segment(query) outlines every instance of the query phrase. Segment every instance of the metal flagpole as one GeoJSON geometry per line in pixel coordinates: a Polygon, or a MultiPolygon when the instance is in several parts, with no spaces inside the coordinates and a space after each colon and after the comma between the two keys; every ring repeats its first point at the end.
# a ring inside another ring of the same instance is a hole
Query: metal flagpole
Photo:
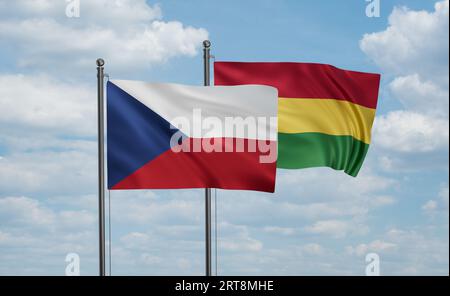
{"type": "Polygon", "coordinates": [[[104,166],[104,67],[105,61],[100,58],[96,60],[97,70],[98,102],[98,156],[99,200],[99,273],[100,276],[105,276],[105,228],[105,189],[104,166]]]}
{"type": "MultiPolygon", "coordinates": [[[[206,276],[212,276],[212,262],[211,258],[212,250],[211,221],[211,188],[206,188],[205,191],[205,250],[206,276]]],[[[209,40],[205,40],[203,43],[203,48],[204,56],[203,54],[204,62],[204,86],[210,86],[210,50],[211,44],[209,40]]]]}

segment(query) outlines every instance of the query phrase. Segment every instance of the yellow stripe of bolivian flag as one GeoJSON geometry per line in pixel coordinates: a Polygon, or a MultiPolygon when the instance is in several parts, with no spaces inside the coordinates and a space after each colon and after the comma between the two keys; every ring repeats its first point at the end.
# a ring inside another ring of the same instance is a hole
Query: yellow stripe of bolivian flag
{"type": "Polygon", "coordinates": [[[319,99],[280,98],[278,102],[278,131],[281,133],[291,134],[306,133],[319,133],[342,136],[342,135],[351,136],[367,144],[370,144],[371,136],[371,129],[375,116],[375,109],[365,107],[347,101],[331,99],[319,99]]]}

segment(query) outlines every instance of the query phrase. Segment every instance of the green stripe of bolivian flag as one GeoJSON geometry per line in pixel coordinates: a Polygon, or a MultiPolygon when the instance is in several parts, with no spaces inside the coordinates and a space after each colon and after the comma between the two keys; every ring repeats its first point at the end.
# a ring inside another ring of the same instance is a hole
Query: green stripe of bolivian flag
{"type": "Polygon", "coordinates": [[[336,170],[342,170],[352,176],[356,176],[361,168],[364,159],[368,151],[369,145],[357,140],[350,136],[336,136],[319,133],[304,133],[294,134],[278,133],[278,158],[277,167],[281,168],[292,169],[318,167],[324,166],[332,168],[336,170]]]}

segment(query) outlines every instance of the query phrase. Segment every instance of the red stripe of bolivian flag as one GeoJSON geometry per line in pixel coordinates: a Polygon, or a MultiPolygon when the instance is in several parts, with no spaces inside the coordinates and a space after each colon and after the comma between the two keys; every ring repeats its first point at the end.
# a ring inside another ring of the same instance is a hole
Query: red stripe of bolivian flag
{"type": "Polygon", "coordinates": [[[351,176],[356,176],[360,170],[368,150],[371,138],[371,130],[375,116],[378,97],[380,78],[379,74],[364,73],[339,69],[330,65],[307,63],[253,63],[231,62],[214,62],[214,75],[215,85],[261,84],[276,87],[279,93],[278,114],[278,168],[295,169],[326,166],[338,170],[343,170],[351,176]]]}

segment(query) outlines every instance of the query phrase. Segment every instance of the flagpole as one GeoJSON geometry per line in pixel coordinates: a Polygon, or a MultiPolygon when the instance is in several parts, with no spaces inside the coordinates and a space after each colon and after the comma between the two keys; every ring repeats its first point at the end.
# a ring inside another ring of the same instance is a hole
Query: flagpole
{"type": "MultiPolygon", "coordinates": [[[[212,262],[211,258],[212,250],[211,221],[211,188],[206,188],[205,191],[205,259],[206,267],[205,271],[207,277],[212,275],[212,262]]],[[[204,86],[210,86],[210,52],[211,42],[208,40],[203,41],[203,42],[203,48],[204,56],[203,54],[204,62],[204,86]]]]}
{"type": "Polygon", "coordinates": [[[99,213],[99,276],[105,276],[105,228],[105,189],[104,166],[104,65],[105,63],[103,59],[99,58],[96,62],[97,67],[98,107],[98,175],[99,197],[98,201],[99,213]]]}

